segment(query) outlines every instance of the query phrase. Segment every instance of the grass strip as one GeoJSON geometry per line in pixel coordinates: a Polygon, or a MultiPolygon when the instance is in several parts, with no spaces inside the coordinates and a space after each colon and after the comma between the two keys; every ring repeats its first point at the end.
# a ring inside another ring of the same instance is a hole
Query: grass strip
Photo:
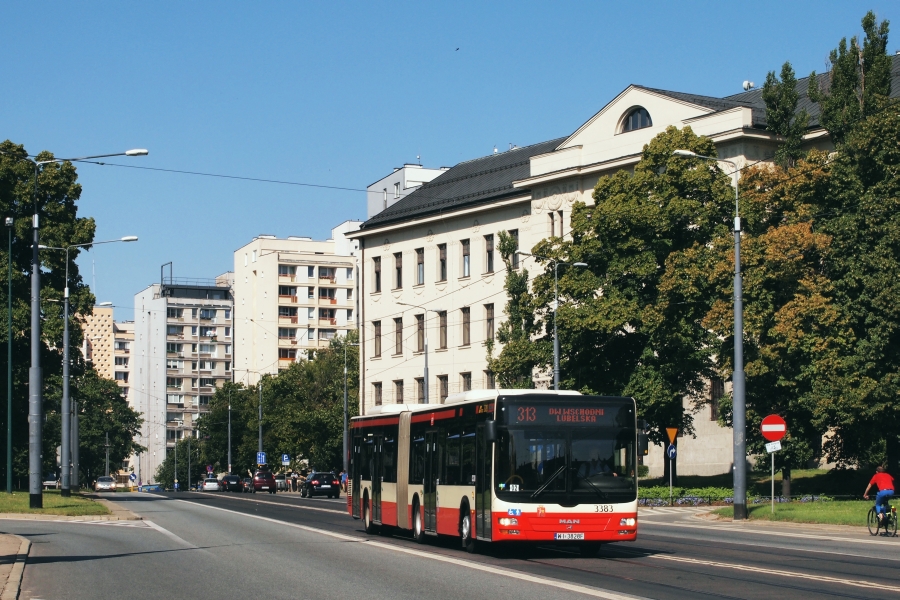
{"type": "Polygon", "coordinates": [[[43,492],[43,509],[29,509],[29,493],[20,491],[14,492],[12,494],[0,493],[0,513],[13,513],[42,514],[68,516],[97,516],[110,514],[109,510],[102,504],[76,494],[67,498],[61,497],[59,490],[48,490],[43,492]]]}
{"type": "MultiPolygon", "coordinates": [[[[868,501],[830,501],[801,503],[803,502],[776,503],[773,515],[770,504],[748,505],[748,516],[750,520],[819,524],[865,526],[868,510],[873,504],[868,501]]],[[[712,511],[712,514],[727,518],[733,518],[733,507],[724,507],[712,511]]]]}

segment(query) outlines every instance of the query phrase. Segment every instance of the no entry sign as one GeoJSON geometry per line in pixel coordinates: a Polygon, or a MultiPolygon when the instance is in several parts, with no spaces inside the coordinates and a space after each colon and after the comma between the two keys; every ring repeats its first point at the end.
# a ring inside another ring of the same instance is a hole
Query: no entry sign
{"type": "Polygon", "coordinates": [[[772,442],[778,441],[782,439],[786,433],[786,423],[784,419],[777,415],[769,415],[762,420],[761,428],[761,432],[764,438],[772,442]]]}

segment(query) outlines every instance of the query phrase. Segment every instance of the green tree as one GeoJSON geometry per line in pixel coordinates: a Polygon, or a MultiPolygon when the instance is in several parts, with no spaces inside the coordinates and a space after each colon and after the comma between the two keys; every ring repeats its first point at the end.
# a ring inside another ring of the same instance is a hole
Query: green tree
{"type": "MultiPolygon", "coordinates": [[[[8,141],[0,142],[0,210],[3,216],[15,219],[12,229],[13,333],[13,476],[24,481],[28,471],[28,376],[30,349],[30,267],[32,239],[31,218],[35,210],[34,187],[34,168],[24,147],[8,141]]],[[[58,420],[61,369],[63,319],[61,302],[65,285],[65,253],[41,251],[42,344],[41,355],[44,378],[45,412],[49,424],[44,436],[44,471],[55,470],[55,449],[60,441],[52,420],[58,420]]],[[[37,187],[37,208],[40,219],[40,240],[43,245],[60,247],[72,244],[91,243],[96,225],[91,218],[78,217],[77,203],[81,192],[75,167],[70,163],[47,164],[39,169],[37,187]]],[[[74,250],[70,253],[69,280],[71,310],[75,314],[89,314],[94,303],[94,296],[82,281],[75,259],[80,251],[74,250]]],[[[71,348],[80,348],[82,337],[81,321],[74,317],[70,329],[71,348]]],[[[0,360],[7,364],[7,332],[4,326],[0,332],[0,360]]],[[[73,357],[72,378],[84,373],[84,363],[76,350],[73,357]]],[[[0,241],[0,261],[7,262],[7,240],[0,241]]],[[[7,285],[1,285],[0,300],[5,305],[7,301],[7,285]]],[[[0,386],[6,387],[6,368],[0,370],[0,386]]],[[[44,151],[34,159],[47,160],[54,156],[44,151]]],[[[0,462],[0,478],[5,477],[5,461],[0,462]]],[[[1,419],[5,430],[6,412],[2,411],[1,419]]]]}
{"type": "Polygon", "coordinates": [[[762,92],[762,97],[766,105],[766,120],[767,128],[777,134],[781,141],[775,155],[775,162],[785,168],[792,167],[802,155],[801,144],[809,122],[809,114],[804,110],[796,111],[799,97],[796,78],[790,62],[785,62],[782,67],[780,81],[773,70],[768,73],[762,92]]]}
{"type": "Polygon", "coordinates": [[[859,39],[855,36],[850,39],[849,46],[846,38],[842,38],[837,48],[832,50],[829,57],[830,67],[825,82],[820,82],[814,71],[810,76],[808,95],[812,101],[818,103],[821,111],[820,122],[829,132],[834,143],[838,145],[843,143],[854,126],[863,118],[871,115],[881,109],[891,90],[891,58],[887,53],[889,23],[886,19],[878,23],[875,14],[870,11],[863,17],[861,24],[865,35],[860,48],[859,39]]]}

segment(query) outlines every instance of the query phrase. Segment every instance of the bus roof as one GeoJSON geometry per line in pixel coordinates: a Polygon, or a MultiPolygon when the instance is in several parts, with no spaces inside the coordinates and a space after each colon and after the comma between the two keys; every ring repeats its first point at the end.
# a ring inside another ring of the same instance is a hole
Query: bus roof
{"type": "Polygon", "coordinates": [[[529,389],[487,389],[470,391],[451,395],[446,398],[443,403],[429,404],[389,404],[373,407],[367,412],[365,416],[396,414],[403,412],[415,412],[438,408],[442,405],[446,405],[491,400],[495,400],[500,396],[539,394],[544,395],[581,396],[580,392],[568,390],[561,391],[529,389]]]}

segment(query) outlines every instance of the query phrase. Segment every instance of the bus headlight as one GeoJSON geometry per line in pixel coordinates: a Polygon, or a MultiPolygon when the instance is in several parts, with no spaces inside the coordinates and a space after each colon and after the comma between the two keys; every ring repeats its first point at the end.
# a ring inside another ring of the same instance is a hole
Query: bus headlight
{"type": "Polygon", "coordinates": [[[498,520],[499,524],[499,525],[503,526],[518,525],[518,519],[514,518],[503,517],[498,520]]]}
{"type": "Polygon", "coordinates": [[[624,518],[620,519],[620,526],[626,526],[631,527],[635,526],[636,520],[635,518],[624,518]]]}

